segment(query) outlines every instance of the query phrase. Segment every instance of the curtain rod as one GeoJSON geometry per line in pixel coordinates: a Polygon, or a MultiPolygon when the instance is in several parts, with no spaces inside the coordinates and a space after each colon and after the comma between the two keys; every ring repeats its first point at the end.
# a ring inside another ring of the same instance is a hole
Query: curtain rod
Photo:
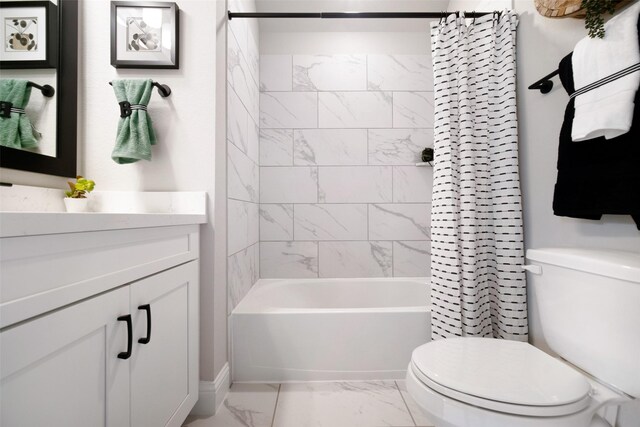
{"type": "Polygon", "coordinates": [[[463,13],[466,18],[475,18],[494,13],[500,13],[500,12],[234,12],[228,11],[228,19],[239,18],[309,18],[332,19],[388,18],[440,18],[452,14],[456,14],[459,16],[463,13]]]}

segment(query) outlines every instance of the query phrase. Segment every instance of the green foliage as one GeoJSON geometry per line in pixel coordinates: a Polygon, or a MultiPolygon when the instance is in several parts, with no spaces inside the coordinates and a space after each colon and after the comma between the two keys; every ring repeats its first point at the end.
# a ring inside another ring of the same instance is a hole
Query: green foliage
{"type": "Polygon", "coordinates": [[[589,38],[603,38],[605,34],[604,25],[604,18],[601,16],[605,13],[614,14],[614,5],[620,1],[618,0],[582,0],[581,6],[585,9],[586,13],[585,23],[585,27],[588,31],[589,38]]]}
{"type": "Polygon", "coordinates": [[[86,194],[92,191],[95,186],[95,182],[87,179],[81,176],[77,176],[76,183],[68,182],[69,187],[71,191],[65,191],[65,195],[69,198],[86,198],[86,194]]]}

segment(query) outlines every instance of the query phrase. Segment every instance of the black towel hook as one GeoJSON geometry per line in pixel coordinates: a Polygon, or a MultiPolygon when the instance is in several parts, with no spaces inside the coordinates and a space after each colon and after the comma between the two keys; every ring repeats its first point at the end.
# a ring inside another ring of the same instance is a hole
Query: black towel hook
{"type": "MultiPolygon", "coordinates": [[[[166,97],[170,96],[172,92],[170,87],[168,85],[159,83],[159,82],[152,81],[152,86],[156,87],[158,90],[158,94],[162,97],[166,97]]],[[[109,85],[112,85],[112,82],[109,82],[109,85]]]]}

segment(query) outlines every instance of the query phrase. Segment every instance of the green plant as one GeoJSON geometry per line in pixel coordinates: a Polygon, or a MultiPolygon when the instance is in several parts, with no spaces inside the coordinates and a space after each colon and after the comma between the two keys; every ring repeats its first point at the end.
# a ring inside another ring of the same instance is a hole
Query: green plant
{"type": "Polygon", "coordinates": [[[92,191],[95,186],[95,182],[87,179],[81,176],[76,176],[76,183],[68,181],[69,188],[70,186],[70,191],[65,191],[65,195],[69,198],[86,198],[86,194],[92,191]]]}
{"type": "Polygon", "coordinates": [[[614,14],[614,5],[620,1],[618,0],[582,0],[581,6],[585,9],[586,14],[585,21],[585,27],[588,31],[589,38],[603,38],[605,34],[604,25],[604,19],[602,15],[606,13],[614,14]]]}

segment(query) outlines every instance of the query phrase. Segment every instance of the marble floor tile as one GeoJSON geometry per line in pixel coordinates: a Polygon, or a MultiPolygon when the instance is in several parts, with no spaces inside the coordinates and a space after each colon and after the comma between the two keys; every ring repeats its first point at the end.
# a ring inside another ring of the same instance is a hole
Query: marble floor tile
{"type": "Polygon", "coordinates": [[[272,427],[348,427],[413,426],[414,424],[400,393],[394,381],[370,381],[362,382],[308,383],[282,384],[272,427]]]}
{"type": "Polygon", "coordinates": [[[224,403],[218,410],[215,416],[207,418],[201,418],[189,417],[186,421],[183,427],[270,427],[272,423],[274,411],[278,394],[279,384],[234,384],[231,388],[224,403]]]}
{"type": "Polygon", "coordinates": [[[413,419],[418,427],[430,427],[435,426],[435,423],[426,416],[422,410],[409,394],[406,388],[405,380],[397,380],[396,382],[404,400],[410,412],[413,419]]]}

